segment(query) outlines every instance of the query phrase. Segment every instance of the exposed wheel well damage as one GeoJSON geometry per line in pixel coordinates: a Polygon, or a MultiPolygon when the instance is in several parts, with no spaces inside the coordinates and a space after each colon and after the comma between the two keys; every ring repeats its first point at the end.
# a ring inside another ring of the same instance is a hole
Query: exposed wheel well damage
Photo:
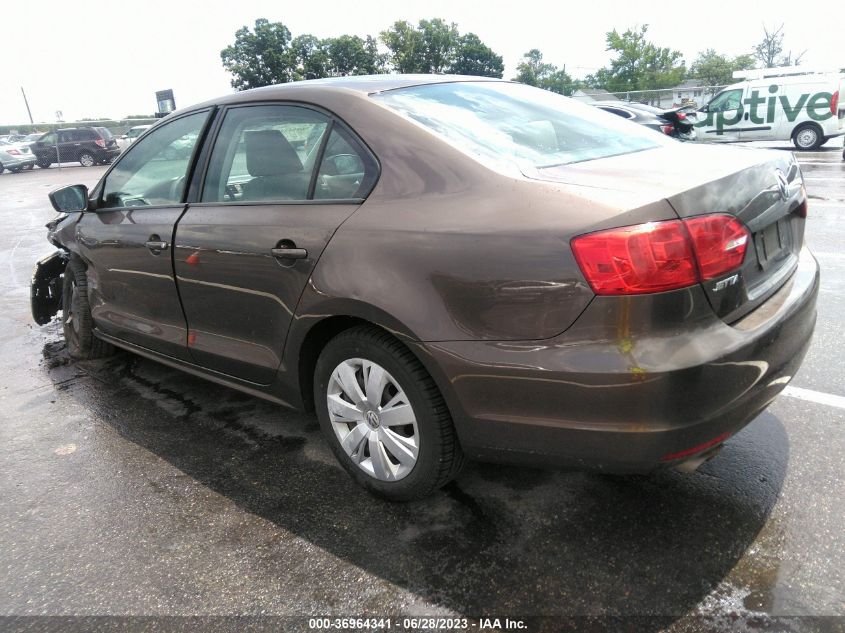
{"type": "Polygon", "coordinates": [[[48,323],[62,307],[62,277],[71,254],[63,250],[59,250],[37,262],[33,275],[30,294],[32,315],[35,322],[40,325],[48,323]]]}

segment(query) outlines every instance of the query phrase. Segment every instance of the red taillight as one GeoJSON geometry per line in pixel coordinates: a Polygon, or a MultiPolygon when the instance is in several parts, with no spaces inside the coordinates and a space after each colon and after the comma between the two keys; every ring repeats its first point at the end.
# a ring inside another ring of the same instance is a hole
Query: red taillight
{"type": "Polygon", "coordinates": [[[722,443],[730,437],[730,432],[726,432],[708,441],[703,443],[678,452],[667,454],[661,457],[661,461],[671,461],[694,455],[695,455],[715,446],[722,443]]]}
{"type": "Polygon", "coordinates": [[[835,116],[837,112],[839,97],[839,92],[838,90],[833,93],[831,98],[831,102],[830,109],[831,113],[835,116]]]}
{"type": "Polygon", "coordinates": [[[671,135],[673,132],[674,126],[670,124],[671,125],[665,125],[661,126],[663,133],[667,135],[671,135]]]}
{"type": "Polygon", "coordinates": [[[691,218],[685,221],[688,230],[692,240],[702,281],[708,280],[740,267],[744,258],[748,240],[750,235],[747,229],[736,218],[726,215],[710,215],[691,218]]]}
{"type": "Polygon", "coordinates": [[[105,148],[106,144],[105,140],[101,139],[95,139],[95,143],[100,147],[105,148]]]}
{"type": "Polygon", "coordinates": [[[19,155],[22,153],[16,149],[12,148],[5,150],[6,152],[7,153],[11,155],[19,155]]]}
{"type": "Polygon", "coordinates": [[[681,112],[677,112],[676,115],[679,121],[680,120],[685,120],[687,117],[685,113],[681,112]]]}
{"type": "Polygon", "coordinates": [[[695,217],[683,221],[679,220],[656,222],[593,233],[577,237],[572,240],[572,248],[577,261],[593,291],[601,295],[619,295],[653,293],[682,288],[720,275],[740,267],[745,255],[749,232],[735,217],[719,214],[695,217]]]}

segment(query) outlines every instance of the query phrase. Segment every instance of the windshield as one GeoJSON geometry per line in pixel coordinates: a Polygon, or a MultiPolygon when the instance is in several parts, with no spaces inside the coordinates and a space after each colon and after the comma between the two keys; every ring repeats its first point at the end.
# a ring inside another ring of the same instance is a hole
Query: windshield
{"type": "Polygon", "coordinates": [[[520,166],[524,174],[529,176],[532,170],[629,153],[657,147],[672,141],[649,129],[557,94],[516,83],[500,82],[454,82],[409,87],[374,94],[373,98],[433,131],[464,151],[487,162],[507,160],[520,166]]]}

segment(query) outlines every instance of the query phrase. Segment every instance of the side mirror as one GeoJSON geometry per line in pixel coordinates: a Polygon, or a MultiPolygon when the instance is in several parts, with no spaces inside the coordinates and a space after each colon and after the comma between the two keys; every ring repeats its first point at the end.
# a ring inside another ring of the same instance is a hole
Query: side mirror
{"type": "Polygon", "coordinates": [[[55,210],[60,213],[71,213],[85,211],[88,207],[88,188],[84,185],[72,185],[57,189],[48,194],[51,203],[55,210]]]}

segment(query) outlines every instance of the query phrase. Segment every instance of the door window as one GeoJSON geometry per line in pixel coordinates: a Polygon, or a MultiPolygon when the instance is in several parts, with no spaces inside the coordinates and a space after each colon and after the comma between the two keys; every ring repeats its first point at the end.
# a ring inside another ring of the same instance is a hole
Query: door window
{"type": "Polygon", "coordinates": [[[59,131],[59,142],[62,143],[71,142],[73,139],[73,130],[68,130],[66,131],[59,131]]]}
{"type": "Polygon", "coordinates": [[[236,107],[227,112],[212,153],[201,197],[202,202],[300,201],[308,199],[311,180],[321,145],[322,138],[329,124],[329,118],[321,113],[299,106],[277,105],[236,107]]]}
{"type": "Polygon", "coordinates": [[[182,117],[159,127],[143,139],[133,144],[109,174],[104,184],[101,207],[117,207],[178,204],[182,201],[187,179],[187,172],[200,134],[209,114],[207,110],[198,113],[182,117]]]}
{"type": "Polygon", "coordinates": [[[708,104],[708,112],[719,112],[736,110],[740,107],[743,93],[742,89],[736,89],[723,92],[719,94],[708,104]]]}
{"type": "Polygon", "coordinates": [[[374,183],[377,171],[368,154],[363,152],[355,139],[339,126],[335,126],[331,131],[321,163],[314,194],[314,199],[352,199],[365,197],[374,183]]]}
{"type": "Polygon", "coordinates": [[[39,141],[44,144],[56,145],[57,140],[57,132],[51,132],[44,135],[39,141]]]}

